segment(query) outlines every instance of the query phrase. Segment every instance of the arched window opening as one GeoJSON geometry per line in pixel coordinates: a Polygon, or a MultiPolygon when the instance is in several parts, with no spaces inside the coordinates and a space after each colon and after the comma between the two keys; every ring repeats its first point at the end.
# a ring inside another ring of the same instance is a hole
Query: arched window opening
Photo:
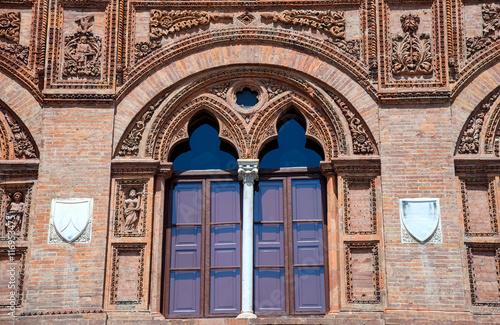
{"type": "Polygon", "coordinates": [[[261,153],[261,169],[260,180],[255,188],[254,213],[254,307],[256,314],[321,314],[326,312],[327,300],[327,277],[324,273],[327,269],[326,242],[326,214],[324,194],[322,190],[323,180],[320,173],[314,168],[319,166],[323,152],[320,146],[312,141],[308,141],[305,136],[306,123],[299,113],[292,110],[283,115],[278,122],[278,139],[267,144],[261,153]],[[302,169],[288,167],[307,167],[302,169]]]}
{"type": "Polygon", "coordinates": [[[191,120],[188,128],[189,140],[181,143],[174,148],[169,161],[173,161],[174,170],[178,171],[189,170],[211,170],[215,169],[226,170],[237,168],[237,159],[238,155],[235,149],[231,145],[224,141],[222,141],[218,138],[219,128],[217,121],[207,113],[201,113],[191,120]]]}
{"type": "Polygon", "coordinates": [[[301,167],[319,167],[319,162],[323,159],[324,155],[321,146],[312,140],[305,137],[306,128],[306,124],[303,118],[298,112],[291,110],[285,114],[279,119],[277,124],[278,134],[278,138],[268,143],[263,149],[260,154],[260,168],[278,168],[301,167]]]}

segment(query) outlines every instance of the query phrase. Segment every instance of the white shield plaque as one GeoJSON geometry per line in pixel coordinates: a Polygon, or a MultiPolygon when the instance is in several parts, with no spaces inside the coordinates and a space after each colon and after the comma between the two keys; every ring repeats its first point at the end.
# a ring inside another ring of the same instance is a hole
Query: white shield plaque
{"type": "Polygon", "coordinates": [[[68,242],[73,242],[83,233],[88,224],[92,214],[93,206],[93,198],[52,198],[51,213],[51,223],[61,238],[68,242]]]}
{"type": "Polygon", "coordinates": [[[439,198],[414,198],[412,199],[400,199],[400,217],[403,224],[406,229],[414,238],[420,242],[423,242],[429,239],[435,232],[439,224],[440,213],[439,208],[439,198]]]}

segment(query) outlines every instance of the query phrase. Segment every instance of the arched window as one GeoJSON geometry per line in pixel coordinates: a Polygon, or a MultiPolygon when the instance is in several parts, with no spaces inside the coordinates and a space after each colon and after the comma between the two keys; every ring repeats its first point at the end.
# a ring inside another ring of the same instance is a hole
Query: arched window
{"type": "Polygon", "coordinates": [[[259,158],[261,162],[260,178],[255,193],[254,216],[254,308],[256,313],[306,314],[325,313],[327,304],[327,277],[325,273],[327,266],[325,245],[326,237],[326,215],[324,205],[323,181],[318,167],[323,154],[319,145],[305,138],[305,121],[296,111],[290,111],[279,119],[277,140],[271,142],[263,149],[259,158]]]}
{"type": "Polygon", "coordinates": [[[173,150],[172,159],[176,173],[172,179],[168,201],[171,208],[167,219],[166,238],[166,248],[164,290],[164,314],[170,317],[202,317],[212,315],[237,315],[240,311],[241,264],[240,260],[241,214],[241,206],[240,183],[237,179],[236,170],[236,152],[231,146],[219,140],[217,122],[207,114],[201,114],[191,121],[189,129],[189,143],[180,144],[173,150]]]}

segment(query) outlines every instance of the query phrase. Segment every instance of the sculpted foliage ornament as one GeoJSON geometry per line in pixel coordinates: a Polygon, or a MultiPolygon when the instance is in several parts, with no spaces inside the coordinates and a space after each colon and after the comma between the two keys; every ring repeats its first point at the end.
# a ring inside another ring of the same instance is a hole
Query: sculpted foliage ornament
{"type": "Polygon", "coordinates": [[[401,16],[401,25],[404,35],[399,35],[394,39],[392,41],[392,71],[393,75],[431,75],[433,72],[430,36],[424,33],[417,37],[417,32],[419,27],[420,19],[417,15],[409,14],[401,16]]]}
{"type": "Polygon", "coordinates": [[[135,61],[137,61],[143,58],[151,53],[157,49],[161,48],[161,42],[157,41],[153,41],[149,42],[140,42],[136,44],[135,45],[135,61]]]}
{"type": "Polygon", "coordinates": [[[143,115],[140,120],[137,121],[132,129],[128,134],[126,139],[123,142],[118,154],[120,156],[137,156],[139,149],[140,141],[141,143],[143,133],[147,124],[151,119],[153,115],[156,108],[155,106],[150,106],[146,112],[143,115]]]}
{"type": "Polygon", "coordinates": [[[14,152],[15,157],[19,159],[36,158],[35,148],[31,140],[24,129],[17,122],[6,110],[2,110],[6,121],[10,128],[12,133],[12,140],[14,152]]]}
{"type": "Polygon", "coordinates": [[[494,102],[498,97],[500,93],[496,93],[485,103],[476,112],[470,119],[465,130],[463,131],[459,146],[458,147],[458,153],[463,154],[477,154],[479,151],[479,141],[480,135],[484,122],[486,114],[487,114],[494,102]]]}
{"type": "Polygon", "coordinates": [[[482,7],[483,29],[483,35],[467,38],[466,42],[467,52],[467,58],[472,57],[476,53],[488,47],[493,43],[500,39],[500,35],[497,35],[497,32],[500,31],[500,5],[492,3],[493,4],[483,4],[482,7]]]}
{"type": "Polygon", "coordinates": [[[345,25],[344,12],[340,11],[332,11],[328,10],[324,11],[302,10],[286,10],[281,13],[273,12],[275,13],[263,13],[262,18],[267,19],[271,19],[275,22],[280,22],[286,24],[291,24],[301,26],[309,27],[327,32],[331,36],[335,38],[345,38],[345,25]]]}
{"type": "Polygon", "coordinates": [[[4,12],[0,14],[0,38],[2,38],[19,44],[20,31],[21,21],[21,16],[20,12],[4,12]]]}
{"type": "Polygon", "coordinates": [[[98,36],[94,36],[91,30],[90,30],[94,23],[94,16],[77,17],[75,20],[77,30],[75,34],[65,37],[64,46],[64,59],[63,76],[68,77],[76,76],[79,77],[99,77],[101,72],[102,39],[98,36]]]}
{"type": "Polygon", "coordinates": [[[209,25],[212,22],[216,22],[222,19],[232,19],[232,14],[221,14],[217,12],[211,13],[203,11],[179,10],[164,11],[158,10],[151,10],[150,27],[150,40],[156,40],[173,33],[192,28],[205,25],[209,25]]]}
{"type": "Polygon", "coordinates": [[[341,99],[337,95],[330,93],[330,95],[334,100],[341,110],[348,123],[351,134],[353,145],[353,154],[370,154],[374,153],[374,146],[365,129],[360,119],[356,117],[356,114],[350,110],[347,104],[341,99]]]}

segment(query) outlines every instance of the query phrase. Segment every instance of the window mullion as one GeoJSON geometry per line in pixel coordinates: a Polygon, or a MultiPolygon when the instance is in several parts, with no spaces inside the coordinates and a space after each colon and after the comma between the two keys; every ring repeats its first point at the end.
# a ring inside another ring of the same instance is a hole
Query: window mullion
{"type": "Polygon", "coordinates": [[[284,203],[283,205],[284,209],[283,222],[284,220],[284,235],[285,263],[285,280],[286,292],[285,290],[286,298],[286,313],[289,315],[294,313],[294,303],[295,295],[293,273],[293,231],[292,233],[293,222],[292,213],[293,209],[291,180],[290,176],[283,179],[284,193],[283,197],[284,203]]]}

